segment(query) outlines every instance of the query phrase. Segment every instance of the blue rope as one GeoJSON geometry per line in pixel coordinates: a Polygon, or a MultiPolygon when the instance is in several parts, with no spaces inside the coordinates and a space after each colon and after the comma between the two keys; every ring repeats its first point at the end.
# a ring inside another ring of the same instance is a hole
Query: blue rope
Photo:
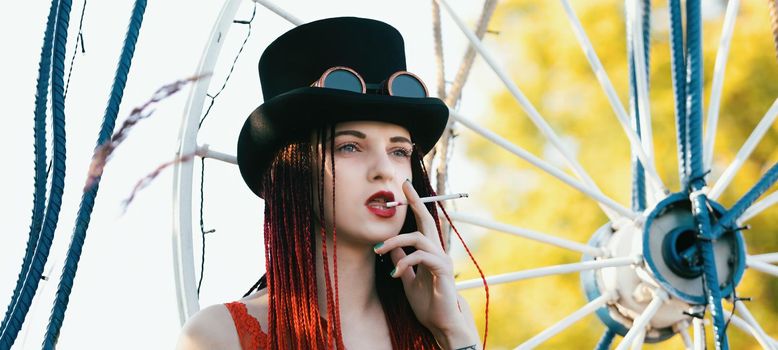
{"type": "Polygon", "coordinates": [[[597,344],[595,348],[597,350],[608,350],[610,347],[613,341],[616,334],[616,332],[610,328],[607,328],[605,332],[600,339],[597,344]]]}
{"type": "Polygon", "coordinates": [[[679,176],[683,192],[688,189],[689,166],[687,160],[688,154],[688,147],[686,125],[686,91],[685,87],[686,69],[685,53],[680,0],[670,0],[669,6],[670,16],[670,30],[671,68],[674,95],[675,99],[675,114],[678,150],[678,156],[679,176]]]}
{"type": "Polygon", "coordinates": [[[31,262],[36,248],[45,207],[47,174],[46,145],[46,113],[51,66],[51,61],[53,34],[56,23],[56,13],[58,5],[58,0],[52,0],[46,26],[39,64],[34,114],[34,144],[35,166],[33,210],[28,241],[25,253],[12,298],[0,327],[0,345],[6,344],[3,336],[13,310],[18,301],[31,262]]]}
{"type": "Polygon", "coordinates": [[[763,194],[778,180],[778,163],[775,163],[759,181],[741,198],[734,204],[732,208],[723,215],[713,229],[713,237],[716,238],[720,237],[726,230],[731,229],[735,225],[738,218],[763,194]]]}
{"type": "MultiPolygon", "coordinates": [[[[77,269],[99,186],[100,179],[98,178],[93,186],[83,194],[77,217],[76,223],[58,287],[43,346],[44,349],[54,349],[60,333],[77,269]]],[[[106,109],[102,125],[97,142],[98,147],[109,140],[114,130],[116,120],[133,57],[147,2],[146,0],[136,0],[126,35],[121,55],[117,69],[108,105],[106,109]]]]}
{"type": "MultiPolygon", "coordinates": [[[[635,70],[635,64],[633,46],[631,39],[631,30],[628,24],[627,33],[627,42],[629,65],[629,74],[630,78],[629,93],[630,112],[634,115],[634,127],[639,139],[641,136],[640,119],[637,96],[637,78],[635,70]]],[[[633,151],[633,171],[632,194],[632,208],[637,211],[643,211],[646,207],[646,195],[645,174],[644,167],[633,151]]],[[[642,22],[643,26],[644,58],[646,69],[646,75],[649,76],[650,70],[650,24],[651,0],[644,0],[642,22]]]]}
{"type": "MultiPolygon", "coordinates": [[[[689,167],[688,183],[690,191],[698,191],[705,187],[705,173],[702,150],[702,70],[703,64],[702,55],[701,7],[700,0],[686,0],[687,34],[687,138],[689,149],[687,156],[689,167]]],[[[728,350],[728,343],[721,299],[721,295],[713,247],[713,234],[707,196],[703,194],[691,196],[692,208],[698,231],[701,237],[699,245],[703,261],[703,273],[705,292],[713,321],[714,341],[717,349],[728,350]]]]}
{"type": "Polygon", "coordinates": [[[26,275],[20,296],[12,308],[9,321],[0,338],[0,346],[12,345],[23,323],[38,287],[49,252],[58,221],[64,187],[66,150],[64,100],[64,65],[71,4],[71,0],[61,0],[57,10],[56,28],[54,35],[54,41],[52,65],[52,101],[53,121],[52,125],[53,139],[52,181],[41,232],[38,241],[29,271],[26,275]]]}

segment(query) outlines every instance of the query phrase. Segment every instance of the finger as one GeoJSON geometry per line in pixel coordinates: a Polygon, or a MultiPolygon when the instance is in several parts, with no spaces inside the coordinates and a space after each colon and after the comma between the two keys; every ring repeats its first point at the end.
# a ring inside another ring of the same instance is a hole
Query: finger
{"type": "MultiPolygon", "coordinates": [[[[408,269],[402,275],[398,275],[396,267],[390,272],[390,276],[393,277],[400,276],[403,283],[408,283],[412,281],[416,277],[415,273],[413,269],[408,269]]],[[[397,248],[390,251],[390,256],[392,260],[395,265],[401,260],[408,256],[402,248],[397,248]]]]}
{"type": "Polygon", "coordinates": [[[451,275],[453,270],[451,264],[441,257],[421,250],[418,250],[398,260],[395,264],[395,270],[392,277],[404,276],[409,271],[413,272],[412,266],[419,265],[425,267],[428,271],[437,276],[451,275]]]}
{"type": "Polygon", "coordinates": [[[418,231],[402,234],[390,238],[385,241],[374,246],[374,252],[381,255],[396,248],[403,247],[413,247],[419,250],[423,250],[435,254],[442,254],[444,253],[439,244],[435,244],[427,237],[422,233],[418,231]]]}
{"type": "Polygon", "coordinates": [[[406,180],[402,186],[408,205],[412,208],[419,230],[426,236],[430,238],[437,238],[437,228],[434,219],[424,203],[422,203],[418,194],[414,188],[410,180],[406,180]]]}

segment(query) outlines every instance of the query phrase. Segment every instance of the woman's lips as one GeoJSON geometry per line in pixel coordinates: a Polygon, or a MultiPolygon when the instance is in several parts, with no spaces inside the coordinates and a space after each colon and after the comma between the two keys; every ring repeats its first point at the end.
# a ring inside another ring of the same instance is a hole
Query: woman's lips
{"type": "Polygon", "coordinates": [[[394,194],[389,191],[378,191],[372,195],[366,200],[365,204],[368,210],[372,213],[380,217],[384,218],[388,218],[393,217],[396,213],[396,207],[388,208],[386,207],[386,203],[389,202],[394,201],[394,194]]]}

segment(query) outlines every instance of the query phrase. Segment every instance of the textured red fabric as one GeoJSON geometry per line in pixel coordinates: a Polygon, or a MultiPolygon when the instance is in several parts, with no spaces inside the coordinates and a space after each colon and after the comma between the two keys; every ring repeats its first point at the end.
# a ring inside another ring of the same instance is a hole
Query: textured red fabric
{"type": "Polygon", "coordinates": [[[242,350],[248,350],[267,349],[267,334],[262,331],[260,324],[256,318],[248,314],[246,305],[240,302],[236,301],[235,302],[225,303],[225,307],[229,310],[235,325],[242,350]]]}

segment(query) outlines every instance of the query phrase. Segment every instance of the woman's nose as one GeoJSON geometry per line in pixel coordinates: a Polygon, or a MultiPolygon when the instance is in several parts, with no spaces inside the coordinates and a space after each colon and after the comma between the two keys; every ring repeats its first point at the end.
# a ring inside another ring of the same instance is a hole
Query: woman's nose
{"type": "Polygon", "coordinates": [[[389,155],[383,152],[376,152],[376,154],[371,157],[371,165],[369,169],[368,176],[370,181],[392,181],[395,175],[395,170],[389,155]]]}

